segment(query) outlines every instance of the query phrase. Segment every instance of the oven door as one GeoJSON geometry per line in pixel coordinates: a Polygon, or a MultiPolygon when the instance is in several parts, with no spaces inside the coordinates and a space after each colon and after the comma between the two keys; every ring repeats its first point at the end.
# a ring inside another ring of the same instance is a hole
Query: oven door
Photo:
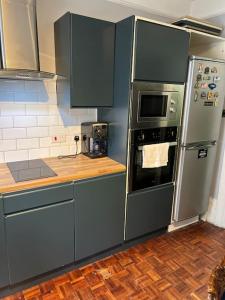
{"type": "Polygon", "coordinates": [[[174,180],[174,174],[176,157],[177,147],[177,142],[171,142],[169,147],[168,156],[168,162],[167,166],[160,167],[156,168],[142,168],[142,152],[137,145],[133,145],[134,149],[132,149],[130,171],[131,171],[130,175],[131,175],[130,181],[129,192],[131,192],[151,187],[158,186],[163,184],[172,183],[174,180]]]}

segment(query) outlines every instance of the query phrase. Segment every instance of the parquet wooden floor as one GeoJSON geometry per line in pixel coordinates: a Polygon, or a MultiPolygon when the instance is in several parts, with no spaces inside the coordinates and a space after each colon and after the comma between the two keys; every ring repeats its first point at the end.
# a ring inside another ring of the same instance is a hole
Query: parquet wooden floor
{"type": "Polygon", "coordinates": [[[9,297],[4,298],[4,300],[56,300],[60,299],[65,300],[110,300],[114,299],[123,300],[174,300],[197,299],[207,300],[207,284],[210,272],[225,254],[225,230],[216,227],[206,223],[200,223],[179,231],[169,233],[145,242],[122,252],[116,254],[92,264],[72,271],[47,282],[38,285],[9,297]]]}

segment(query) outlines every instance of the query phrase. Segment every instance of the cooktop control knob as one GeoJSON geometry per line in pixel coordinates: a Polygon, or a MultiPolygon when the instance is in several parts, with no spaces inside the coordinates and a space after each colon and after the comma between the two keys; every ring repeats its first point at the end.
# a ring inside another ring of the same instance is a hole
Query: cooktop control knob
{"type": "Polygon", "coordinates": [[[173,105],[175,105],[175,100],[171,99],[170,103],[173,105]]]}

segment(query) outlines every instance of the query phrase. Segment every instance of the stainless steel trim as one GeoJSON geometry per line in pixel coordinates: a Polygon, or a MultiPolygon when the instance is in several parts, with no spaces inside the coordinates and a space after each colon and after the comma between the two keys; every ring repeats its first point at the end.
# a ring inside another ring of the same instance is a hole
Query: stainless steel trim
{"type": "Polygon", "coordinates": [[[192,80],[194,72],[194,62],[192,59],[189,64],[188,76],[187,81],[186,90],[184,98],[183,115],[182,120],[182,124],[181,141],[187,140],[186,139],[187,135],[188,119],[190,109],[190,105],[192,90],[192,80]]]}
{"type": "MultiPolygon", "coordinates": [[[[192,55],[191,57],[190,55],[190,60],[194,60],[207,61],[213,62],[224,63],[225,65],[225,60],[221,59],[215,59],[209,58],[198,56],[192,55]]],[[[225,39],[224,40],[225,42],[225,39]]]]}
{"type": "Polygon", "coordinates": [[[177,169],[175,183],[176,181],[175,190],[174,200],[173,209],[173,216],[172,220],[174,221],[178,221],[179,211],[179,210],[181,199],[180,200],[181,188],[182,176],[184,164],[184,159],[185,151],[181,151],[181,149],[179,149],[179,153],[177,165],[177,169]]]}

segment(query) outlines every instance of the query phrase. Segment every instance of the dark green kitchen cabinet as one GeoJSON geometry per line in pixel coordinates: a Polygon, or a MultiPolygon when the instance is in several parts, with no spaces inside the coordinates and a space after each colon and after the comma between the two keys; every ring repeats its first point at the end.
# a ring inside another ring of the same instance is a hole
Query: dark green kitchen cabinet
{"type": "Polygon", "coordinates": [[[4,287],[9,285],[8,262],[7,264],[7,260],[6,245],[5,236],[5,227],[3,213],[3,201],[1,197],[0,199],[0,289],[4,287]]]}
{"type": "Polygon", "coordinates": [[[65,13],[60,19],[56,21],[54,26],[55,30],[55,45],[56,67],[56,74],[65,77],[57,80],[57,89],[59,101],[59,105],[64,105],[68,104],[72,107],[108,107],[113,105],[113,87],[114,65],[114,51],[115,29],[115,24],[110,22],[87,17],[70,13],[65,13]]]}
{"type": "Polygon", "coordinates": [[[126,221],[126,240],[131,240],[156,231],[167,228],[171,221],[172,206],[173,200],[174,190],[174,186],[171,182],[171,184],[164,185],[152,188],[145,189],[128,194],[127,200],[126,221]]]}
{"type": "Polygon", "coordinates": [[[5,197],[5,202],[10,201],[6,211],[11,213],[5,213],[6,239],[8,254],[8,260],[10,280],[10,284],[15,284],[69,264],[74,262],[74,211],[73,188],[73,183],[66,185],[62,185],[62,194],[59,186],[34,190],[25,192],[20,192],[15,194],[11,194],[5,197]],[[32,199],[36,199],[35,207],[32,199]],[[59,195],[61,198],[61,202],[59,202],[59,195]],[[13,202],[15,208],[13,211],[13,202]]]}
{"type": "Polygon", "coordinates": [[[123,243],[124,239],[124,228],[125,206],[125,174],[117,174],[115,175],[105,176],[79,182],[75,183],[75,260],[80,260],[86,258],[123,243]]]}
{"type": "Polygon", "coordinates": [[[189,43],[189,33],[183,30],[172,27],[140,20],[137,20],[136,25],[135,55],[134,72],[134,79],[137,80],[159,82],[184,83],[186,80],[188,61],[189,43]]]}

